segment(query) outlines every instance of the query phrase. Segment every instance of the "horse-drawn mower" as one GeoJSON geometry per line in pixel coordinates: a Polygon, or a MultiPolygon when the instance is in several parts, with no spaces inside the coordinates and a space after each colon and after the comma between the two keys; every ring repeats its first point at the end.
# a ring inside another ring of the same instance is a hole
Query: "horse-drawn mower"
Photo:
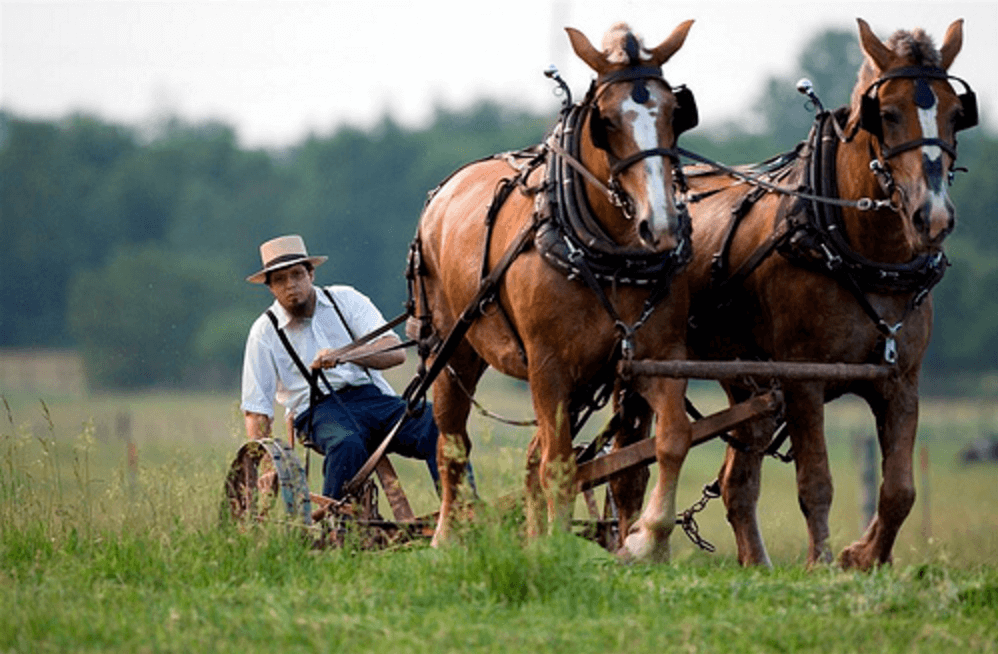
{"type": "MultiPolygon", "coordinates": [[[[225,484],[224,517],[239,522],[283,522],[308,530],[316,547],[342,546],[348,536],[363,548],[380,548],[410,540],[432,537],[437,515],[415,516],[395,469],[383,448],[374,454],[349,487],[357,489],[339,501],[310,492],[305,469],[292,437],[289,442],[272,438],[248,442],[239,449],[231,465],[225,484]],[[384,518],[379,507],[379,492],[384,494],[393,515],[384,518]],[[374,471],[372,476],[363,477],[364,470],[374,471]]],[[[615,477],[628,474],[655,461],[655,442],[652,437],[614,451],[606,451],[612,432],[610,423],[587,446],[577,448],[575,490],[583,495],[590,518],[573,520],[573,531],[612,550],[620,543],[612,496],[608,492],[602,513],[595,499],[595,490],[615,477]]],[[[641,361],[622,362],[618,371],[625,375],[653,375],[705,379],[822,379],[832,381],[881,378],[891,373],[889,366],[866,364],[830,364],[767,362],[641,361]]],[[[780,390],[769,390],[728,408],[703,417],[690,405],[690,413],[700,416],[692,422],[692,448],[720,437],[732,443],[730,431],[756,420],[779,417],[784,409],[780,390]]],[[[699,535],[695,515],[718,492],[707,483],[702,500],[677,516],[676,521],[695,545],[712,552],[712,545],[699,535]]],[[[778,457],[783,440],[778,434],[763,452],[778,457]]],[[[515,504],[515,494],[498,498],[494,504],[504,508],[515,504]]]]}

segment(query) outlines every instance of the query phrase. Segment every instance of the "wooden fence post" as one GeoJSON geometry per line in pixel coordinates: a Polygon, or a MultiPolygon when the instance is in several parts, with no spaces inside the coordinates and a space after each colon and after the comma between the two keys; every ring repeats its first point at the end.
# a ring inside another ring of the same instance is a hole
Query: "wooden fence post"
{"type": "Polygon", "coordinates": [[[854,449],[860,469],[860,488],[861,532],[865,531],[876,512],[878,493],[877,450],[877,441],[872,435],[856,433],[854,437],[854,449]]]}
{"type": "Polygon", "coordinates": [[[921,490],[920,494],[922,503],[922,536],[928,542],[932,537],[931,518],[930,484],[929,463],[929,451],[927,445],[922,445],[920,450],[921,490]]]}
{"type": "Polygon", "coordinates": [[[126,443],[126,457],[129,489],[133,494],[136,490],[138,466],[138,453],[137,448],[132,436],[131,419],[131,414],[126,411],[119,411],[116,417],[116,428],[117,436],[126,443]]]}

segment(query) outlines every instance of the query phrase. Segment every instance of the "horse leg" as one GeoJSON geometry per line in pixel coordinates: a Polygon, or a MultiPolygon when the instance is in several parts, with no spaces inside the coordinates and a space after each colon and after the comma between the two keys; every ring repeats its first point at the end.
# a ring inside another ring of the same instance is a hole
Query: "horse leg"
{"type": "Polygon", "coordinates": [[[630,560],[665,561],[669,559],[669,537],[675,525],[676,515],[676,494],[680,469],[689,450],[692,437],[691,426],[685,412],[684,398],[687,384],[685,379],[653,378],[641,378],[640,385],[642,394],[655,410],[657,421],[655,448],[660,473],[645,509],[626,537],[620,554],[622,558],[630,560]]]}
{"type": "Polygon", "coordinates": [[[892,559],[892,549],[898,532],[914,504],[916,494],[913,476],[913,454],[916,436],[918,416],[917,381],[906,380],[893,387],[881,397],[880,402],[870,402],[876,418],[878,438],[883,458],[882,467],[883,480],[880,489],[877,511],[866,531],[861,538],[843,550],[839,559],[842,568],[854,568],[868,570],[877,565],[890,563],[892,559]]]}
{"type": "Polygon", "coordinates": [[[530,382],[538,430],[528,452],[527,495],[525,499],[528,516],[528,536],[536,536],[541,533],[540,518],[540,494],[546,499],[548,528],[568,530],[575,496],[575,466],[568,412],[569,380],[562,379],[549,368],[540,373],[531,369],[530,382]]]}
{"type": "Polygon", "coordinates": [[[433,383],[434,399],[433,406],[435,419],[439,430],[437,445],[437,459],[440,481],[441,505],[436,529],[431,543],[432,547],[439,547],[449,540],[453,520],[452,515],[453,505],[458,499],[458,489],[464,477],[471,446],[467,431],[467,421],[470,413],[471,399],[468,394],[473,391],[484,369],[482,359],[464,342],[450,359],[450,370],[444,369],[433,383]],[[451,375],[459,376],[460,385],[451,375]]]}
{"type": "MultiPolygon", "coordinates": [[[[650,476],[650,470],[643,466],[630,472],[612,477],[608,483],[612,499],[617,506],[619,542],[607,544],[613,550],[619,550],[623,545],[623,539],[640,512],[650,476]]],[[[613,449],[615,451],[632,444],[648,436],[652,414],[651,409],[642,397],[627,387],[614,393],[615,409],[622,417],[619,429],[615,432],[613,449]]]]}
{"type": "Polygon", "coordinates": [[[751,451],[744,451],[728,446],[718,479],[722,498],[726,508],[726,516],[735,536],[739,563],[744,566],[755,565],[772,567],[758,524],[757,509],[760,492],[763,457],[762,451],[768,445],[775,428],[774,421],[768,417],[754,421],[745,427],[736,431],[735,437],[751,451]]]}
{"type": "Polygon", "coordinates": [[[833,493],[833,489],[824,434],[824,389],[821,383],[787,384],[785,388],[786,408],[786,419],[795,456],[797,475],[798,502],[806,521],[809,537],[807,563],[810,568],[819,563],[830,563],[832,559],[829,543],[829,515],[833,493]]]}
{"type": "Polygon", "coordinates": [[[539,434],[535,434],[528,446],[526,456],[526,468],[524,500],[525,525],[528,538],[536,538],[544,533],[545,519],[545,513],[543,509],[543,492],[540,477],[540,441],[539,434]]]}

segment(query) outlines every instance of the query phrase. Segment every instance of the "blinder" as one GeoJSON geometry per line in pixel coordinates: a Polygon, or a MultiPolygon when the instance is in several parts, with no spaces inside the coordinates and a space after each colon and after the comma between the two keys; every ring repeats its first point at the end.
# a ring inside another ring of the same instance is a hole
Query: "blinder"
{"type": "Polygon", "coordinates": [[[603,118],[597,104],[593,103],[590,110],[590,119],[589,123],[591,140],[596,148],[609,151],[609,143],[606,123],[603,118]]]}
{"type": "Polygon", "coordinates": [[[979,118],[976,95],[964,80],[950,75],[940,68],[923,66],[911,66],[889,71],[873,82],[862,95],[860,111],[860,126],[883,144],[883,127],[880,109],[880,101],[877,92],[880,85],[891,79],[904,78],[927,80],[931,79],[954,80],[960,83],[964,89],[964,93],[957,95],[962,107],[954,125],[955,132],[977,126],[979,118]]]}
{"type": "Polygon", "coordinates": [[[673,112],[673,131],[676,137],[685,132],[697,126],[699,121],[698,109],[696,103],[693,93],[687,86],[683,85],[672,89],[677,102],[677,105],[673,112]]]}

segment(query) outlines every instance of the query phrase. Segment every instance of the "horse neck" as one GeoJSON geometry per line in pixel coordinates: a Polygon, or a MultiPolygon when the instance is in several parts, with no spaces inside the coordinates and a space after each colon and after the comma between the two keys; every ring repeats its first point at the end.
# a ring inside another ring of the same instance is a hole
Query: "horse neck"
{"type": "MultiPolygon", "coordinates": [[[[912,260],[917,254],[913,237],[905,220],[900,213],[887,209],[863,211],[852,208],[843,208],[841,213],[845,239],[855,252],[869,260],[885,263],[902,263],[912,260]]],[[[848,200],[858,200],[862,198],[887,199],[876,177],[870,169],[870,135],[860,131],[851,141],[839,144],[836,155],[836,184],[839,197],[848,200]]]]}

